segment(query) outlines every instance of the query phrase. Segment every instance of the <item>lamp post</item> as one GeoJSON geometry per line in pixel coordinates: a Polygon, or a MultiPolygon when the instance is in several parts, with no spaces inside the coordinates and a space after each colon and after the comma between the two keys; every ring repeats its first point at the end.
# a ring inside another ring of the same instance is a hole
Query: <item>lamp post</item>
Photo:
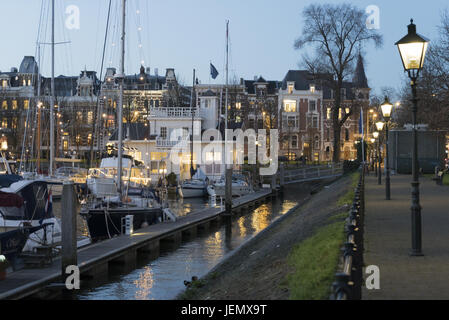
{"type": "Polygon", "coordinates": [[[389,158],[389,154],[388,150],[389,146],[388,128],[390,117],[391,119],[391,114],[393,106],[389,101],[388,97],[384,97],[386,98],[381,106],[382,113],[385,121],[386,143],[385,142],[386,148],[386,156],[385,160],[386,176],[385,180],[386,188],[386,200],[390,200],[390,177],[389,158]]]}
{"type": "Polygon", "coordinates": [[[422,256],[421,217],[421,208],[419,200],[419,190],[417,136],[417,107],[418,101],[416,89],[417,81],[419,74],[423,67],[425,56],[428,46],[429,40],[416,33],[416,26],[411,18],[411,22],[408,26],[408,34],[394,44],[397,45],[404,68],[411,80],[412,98],[413,141],[412,158],[412,204],[411,208],[412,222],[412,245],[411,256],[422,256]]]}
{"type": "Polygon", "coordinates": [[[378,159],[379,155],[378,153],[379,133],[378,131],[374,131],[373,134],[373,136],[375,140],[375,147],[374,145],[375,151],[375,157],[374,164],[375,174],[377,178],[378,176],[378,159]]]}
{"type": "MultiPolygon", "coordinates": [[[[381,175],[382,177],[381,168],[381,160],[380,143],[380,136],[379,134],[378,145],[378,155],[379,153],[378,160],[378,184],[381,185],[381,175]]],[[[376,127],[379,133],[382,132],[384,126],[384,122],[380,121],[376,123],[376,127]]]]}

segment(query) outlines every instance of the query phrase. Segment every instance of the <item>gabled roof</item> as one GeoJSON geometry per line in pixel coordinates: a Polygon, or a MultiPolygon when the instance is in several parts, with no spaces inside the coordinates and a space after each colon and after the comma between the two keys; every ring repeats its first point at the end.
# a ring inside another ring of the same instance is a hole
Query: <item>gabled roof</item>
{"type": "Polygon", "coordinates": [[[271,95],[276,94],[278,89],[281,87],[281,83],[277,81],[267,81],[261,77],[256,81],[252,80],[243,80],[243,83],[245,87],[248,94],[256,94],[255,87],[256,84],[265,83],[267,84],[267,94],[271,95]]]}

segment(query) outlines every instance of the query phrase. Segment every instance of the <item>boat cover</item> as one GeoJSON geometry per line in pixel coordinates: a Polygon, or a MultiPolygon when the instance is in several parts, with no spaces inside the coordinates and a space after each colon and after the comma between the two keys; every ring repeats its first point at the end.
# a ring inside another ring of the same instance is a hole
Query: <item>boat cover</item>
{"type": "Polygon", "coordinates": [[[4,174],[6,175],[0,175],[0,188],[8,188],[10,185],[23,179],[21,176],[17,175],[10,175],[4,174]]]}
{"type": "Polygon", "coordinates": [[[0,207],[13,207],[20,208],[23,206],[24,202],[23,198],[20,196],[16,194],[12,193],[8,193],[0,191],[0,207]]]}

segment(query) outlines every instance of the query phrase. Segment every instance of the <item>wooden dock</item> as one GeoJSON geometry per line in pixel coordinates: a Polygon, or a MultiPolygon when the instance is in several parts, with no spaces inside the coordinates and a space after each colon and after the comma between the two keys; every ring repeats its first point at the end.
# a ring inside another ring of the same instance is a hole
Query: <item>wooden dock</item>
{"type": "MultiPolygon", "coordinates": [[[[136,261],[137,254],[141,253],[156,257],[158,257],[161,243],[181,243],[182,239],[196,236],[197,231],[208,230],[211,224],[219,224],[222,217],[225,213],[224,208],[216,207],[202,210],[180,218],[175,222],[168,222],[152,225],[146,228],[136,230],[134,234],[130,236],[123,235],[112,239],[93,244],[85,248],[78,250],[78,265],[80,269],[81,281],[92,279],[101,275],[108,275],[109,263],[131,264],[136,261]]],[[[6,279],[0,282],[0,299],[20,299],[30,297],[39,293],[51,291],[52,287],[61,288],[62,279],[60,258],[56,258],[50,267],[39,269],[25,269],[8,274],[6,279]]],[[[233,200],[233,211],[237,212],[255,207],[273,194],[272,189],[264,189],[259,191],[233,200]]]]}

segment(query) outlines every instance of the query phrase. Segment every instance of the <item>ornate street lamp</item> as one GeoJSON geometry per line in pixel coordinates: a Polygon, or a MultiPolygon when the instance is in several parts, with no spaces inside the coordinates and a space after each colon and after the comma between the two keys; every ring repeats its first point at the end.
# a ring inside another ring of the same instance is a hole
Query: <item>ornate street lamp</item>
{"type": "Polygon", "coordinates": [[[375,155],[374,168],[376,177],[378,177],[378,163],[379,159],[378,148],[378,143],[379,133],[378,131],[374,131],[373,134],[373,136],[375,140],[375,147],[374,145],[375,151],[375,155]]]}
{"type": "Polygon", "coordinates": [[[417,106],[418,102],[416,88],[416,82],[420,72],[423,68],[425,56],[428,46],[429,40],[422,36],[417,34],[415,25],[412,18],[411,23],[408,27],[408,34],[396,43],[400,54],[404,69],[408,74],[411,80],[412,96],[413,141],[412,164],[412,204],[411,208],[412,220],[412,247],[411,256],[422,256],[421,219],[421,207],[419,201],[419,190],[417,136],[417,106]]]}
{"type": "Polygon", "coordinates": [[[386,98],[381,106],[382,113],[385,121],[386,135],[386,156],[385,160],[386,172],[385,184],[386,182],[386,200],[390,200],[390,176],[389,159],[389,155],[388,151],[389,145],[388,146],[389,139],[388,134],[389,136],[388,129],[389,121],[391,117],[391,114],[393,106],[389,101],[388,97],[384,97],[386,98]]]}
{"type": "MultiPolygon", "coordinates": [[[[381,168],[381,163],[382,159],[380,149],[380,138],[379,136],[378,143],[378,185],[381,185],[381,179],[382,175],[381,168]]],[[[375,124],[377,129],[379,133],[381,133],[383,129],[385,123],[381,121],[380,121],[375,124]]]]}

